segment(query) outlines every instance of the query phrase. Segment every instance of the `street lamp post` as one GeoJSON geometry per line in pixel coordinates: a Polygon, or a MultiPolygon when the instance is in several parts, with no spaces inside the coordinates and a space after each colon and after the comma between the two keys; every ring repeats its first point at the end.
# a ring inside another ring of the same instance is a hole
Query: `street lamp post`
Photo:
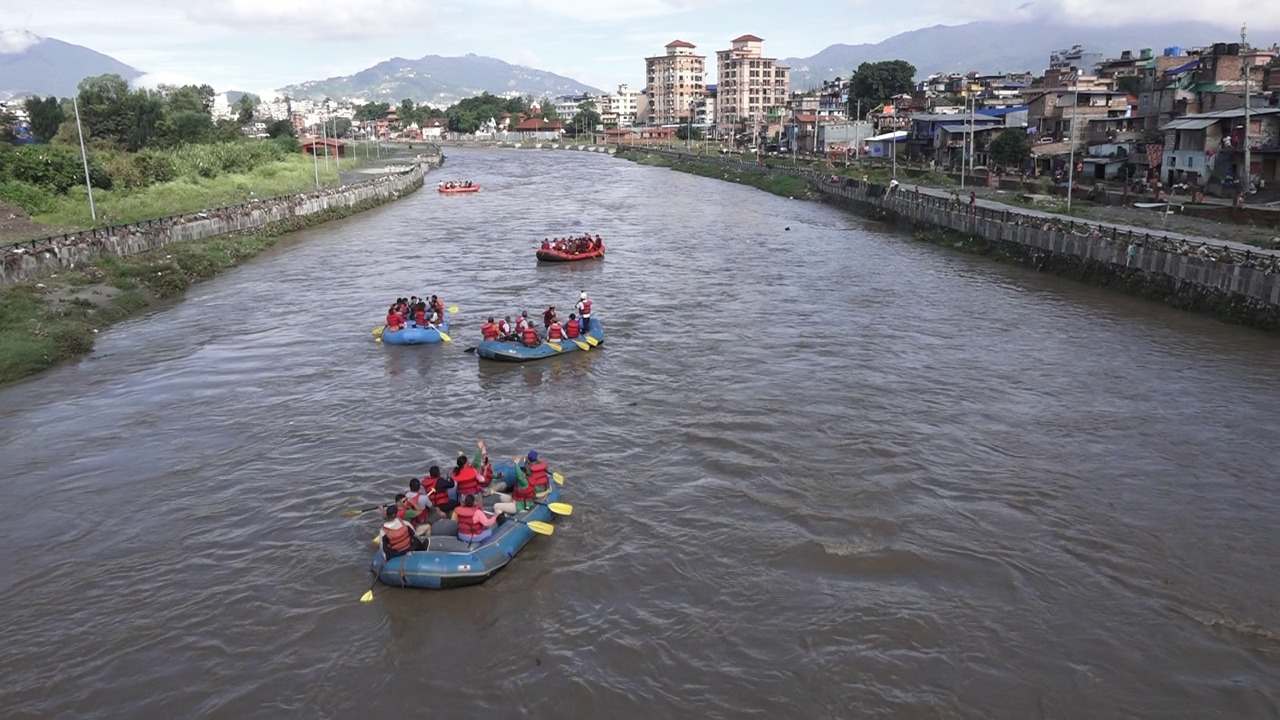
{"type": "MultiPolygon", "coordinates": [[[[1244,75],[1244,95],[1245,105],[1243,139],[1244,153],[1243,191],[1244,197],[1248,195],[1252,188],[1250,133],[1251,114],[1250,101],[1250,85],[1251,67],[1242,59],[1242,68],[1244,75]]],[[[1240,51],[1245,52],[1247,29],[1247,25],[1242,25],[1241,32],[1242,45],[1240,51]]]]}
{"type": "Polygon", "coordinates": [[[1078,105],[1078,85],[1073,95],[1073,100],[1071,120],[1071,130],[1069,146],[1068,190],[1066,208],[1069,214],[1071,209],[1074,187],[1073,177],[1075,161],[1074,150],[1076,138],[1078,105]]]}

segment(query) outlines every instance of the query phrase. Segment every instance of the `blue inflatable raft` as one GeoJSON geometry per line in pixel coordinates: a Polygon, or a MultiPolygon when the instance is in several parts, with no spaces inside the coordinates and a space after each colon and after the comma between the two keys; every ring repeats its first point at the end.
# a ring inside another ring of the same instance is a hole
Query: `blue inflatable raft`
{"type": "MultiPolygon", "coordinates": [[[[399,331],[391,332],[385,329],[381,335],[382,344],[395,345],[404,345],[438,343],[442,341],[440,334],[436,329],[414,323],[410,323],[399,331]]],[[[449,321],[447,315],[438,326],[448,335],[449,329],[449,321]]]]}
{"type": "MultiPolygon", "coordinates": [[[[426,549],[415,551],[385,561],[382,549],[374,551],[371,567],[381,583],[388,586],[433,589],[445,589],[481,584],[508,564],[513,558],[536,535],[526,523],[532,521],[550,522],[555,516],[544,503],[513,517],[506,517],[497,524],[491,537],[477,544],[461,541],[454,535],[428,537],[426,549]]],[[[494,465],[494,478],[496,482],[503,476],[514,477],[514,467],[510,461],[494,465]]],[[[558,484],[551,482],[548,496],[538,499],[540,503],[558,502],[560,495],[558,484]]]]}
{"type": "MultiPolygon", "coordinates": [[[[490,360],[510,362],[524,362],[580,351],[579,346],[572,339],[555,342],[561,348],[558,350],[546,341],[535,347],[531,347],[516,341],[482,341],[476,348],[475,352],[479,357],[490,360]]],[[[604,331],[600,321],[592,316],[588,334],[600,344],[604,343],[604,331]]],[[[585,336],[577,339],[587,343],[585,336]]]]}

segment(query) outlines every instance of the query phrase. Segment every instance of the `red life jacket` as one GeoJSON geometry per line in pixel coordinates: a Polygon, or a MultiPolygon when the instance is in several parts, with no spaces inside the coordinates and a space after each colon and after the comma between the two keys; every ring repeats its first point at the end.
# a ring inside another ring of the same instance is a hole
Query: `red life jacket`
{"type": "Polygon", "coordinates": [[[591,300],[587,299],[583,299],[580,304],[582,305],[581,312],[580,314],[585,317],[590,316],[591,314],[591,300]]]}
{"type": "Polygon", "coordinates": [[[406,500],[409,502],[413,509],[421,511],[427,506],[429,500],[426,492],[411,492],[406,493],[406,500]]]}
{"type": "Polygon", "coordinates": [[[430,494],[430,501],[433,506],[442,507],[450,501],[448,490],[442,487],[442,483],[436,482],[432,487],[430,494]]]}
{"type": "Polygon", "coordinates": [[[537,336],[535,328],[531,325],[527,324],[522,331],[523,342],[527,345],[533,346],[539,344],[538,336],[537,336]]]}
{"type": "Polygon", "coordinates": [[[415,318],[417,323],[421,325],[425,323],[425,310],[417,310],[415,318]]]}
{"type": "Polygon", "coordinates": [[[387,547],[394,552],[403,552],[411,549],[413,533],[409,525],[401,520],[397,519],[383,524],[382,529],[387,541],[387,547]]]}
{"type": "Polygon", "coordinates": [[[559,340],[564,338],[564,332],[559,322],[552,322],[548,330],[548,338],[552,340],[559,340]]]}
{"type": "Polygon", "coordinates": [[[491,464],[486,457],[482,466],[482,485],[487,488],[492,483],[493,477],[493,469],[491,464]]]}
{"type": "Polygon", "coordinates": [[[580,326],[578,321],[576,318],[568,321],[565,327],[567,337],[571,339],[579,337],[580,333],[580,326]]]}
{"type": "Polygon", "coordinates": [[[396,331],[403,327],[404,323],[402,316],[397,313],[388,313],[386,320],[386,324],[389,330],[396,331]]]}
{"type": "Polygon", "coordinates": [[[470,536],[480,535],[486,528],[480,521],[477,516],[481,509],[479,506],[459,506],[454,511],[458,524],[458,532],[459,536],[465,535],[470,536]]]}
{"type": "Polygon", "coordinates": [[[452,474],[454,480],[457,485],[457,490],[460,500],[463,495],[477,494],[480,490],[480,484],[479,477],[474,467],[467,465],[460,469],[455,469],[452,474]]]}
{"type": "Polygon", "coordinates": [[[493,323],[486,322],[481,328],[483,339],[487,341],[496,340],[499,336],[499,331],[497,326],[493,323]]]}
{"type": "Polygon", "coordinates": [[[530,481],[524,488],[521,488],[518,483],[511,493],[513,501],[518,502],[528,502],[535,499],[536,489],[530,481]]]}
{"type": "Polygon", "coordinates": [[[445,310],[445,308],[442,300],[438,299],[437,300],[432,307],[432,308],[439,317],[442,318],[445,310]]]}
{"type": "Polygon", "coordinates": [[[545,461],[537,461],[528,464],[528,481],[531,487],[535,488],[535,492],[543,492],[547,490],[548,486],[548,476],[547,472],[548,466],[545,461]]]}

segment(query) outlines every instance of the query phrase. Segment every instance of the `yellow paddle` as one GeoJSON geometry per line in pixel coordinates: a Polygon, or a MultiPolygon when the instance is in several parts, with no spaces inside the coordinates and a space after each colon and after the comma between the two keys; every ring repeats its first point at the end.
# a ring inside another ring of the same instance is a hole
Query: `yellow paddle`
{"type": "Polygon", "coordinates": [[[591,346],[584,342],[575,339],[571,341],[580,349],[584,351],[589,351],[591,346]]]}
{"type": "Polygon", "coordinates": [[[554,531],[554,527],[548,523],[537,521],[517,521],[528,525],[532,531],[539,534],[548,536],[552,535],[554,531]]]}
{"type": "Polygon", "coordinates": [[[372,333],[375,339],[380,339],[382,335],[385,330],[385,325],[381,326],[378,326],[373,329],[372,333]]]}
{"type": "Polygon", "coordinates": [[[598,346],[600,341],[592,336],[586,335],[586,341],[593,347],[598,346]]]}
{"type": "Polygon", "coordinates": [[[545,341],[547,345],[553,348],[554,351],[559,352],[563,350],[562,346],[556,343],[548,341],[545,341]]]}
{"type": "Polygon", "coordinates": [[[551,503],[536,503],[538,504],[547,506],[554,514],[565,516],[570,516],[573,512],[573,506],[566,503],[555,502],[551,503]]]}
{"type": "Polygon", "coordinates": [[[456,314],[459,310],[458,306],[454,305],[449,307],[448,307],[447,311],[452,314],[456,314]]]}
{"type": "Polygon", "coordinates": [[[435,328],[443,341],[447,342],[451,342],[451,337],[446,333],[442,330],[438,328],[435,328]]]}
{"type": "Polygon", "coordinates": [[[553,479],[557,484],[562,485],[564,484],[564,478],[562,474],[558,472],[553,472],[552,475],[553,479]]]}

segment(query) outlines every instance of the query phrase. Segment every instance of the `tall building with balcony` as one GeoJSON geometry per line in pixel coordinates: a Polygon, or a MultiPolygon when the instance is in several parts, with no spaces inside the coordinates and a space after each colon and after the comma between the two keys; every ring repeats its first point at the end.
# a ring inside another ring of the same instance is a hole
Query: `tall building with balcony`
{"type": "Polygon", "coordinates": [[[716,105],[716,125],[722,132],[741,123],[753,132],[761,126],[779,118],[785,110],[788,98],[790,68],[777,66],[776,58],[762,57],[762,38],[747,34],[733,40],[730,49],[717,51],[718,71],[718,95],[716,105]]]}
{"type": "Polygon", "coordinates": [[[688,117],[695,101],[705,94],[705,57],[694,53],[696,45],[680,40],[675,40],[666,45],[666,55],[646,58],[646,90],[649,106],[648,121],[653,125],[676,124],[688,117]]]}

